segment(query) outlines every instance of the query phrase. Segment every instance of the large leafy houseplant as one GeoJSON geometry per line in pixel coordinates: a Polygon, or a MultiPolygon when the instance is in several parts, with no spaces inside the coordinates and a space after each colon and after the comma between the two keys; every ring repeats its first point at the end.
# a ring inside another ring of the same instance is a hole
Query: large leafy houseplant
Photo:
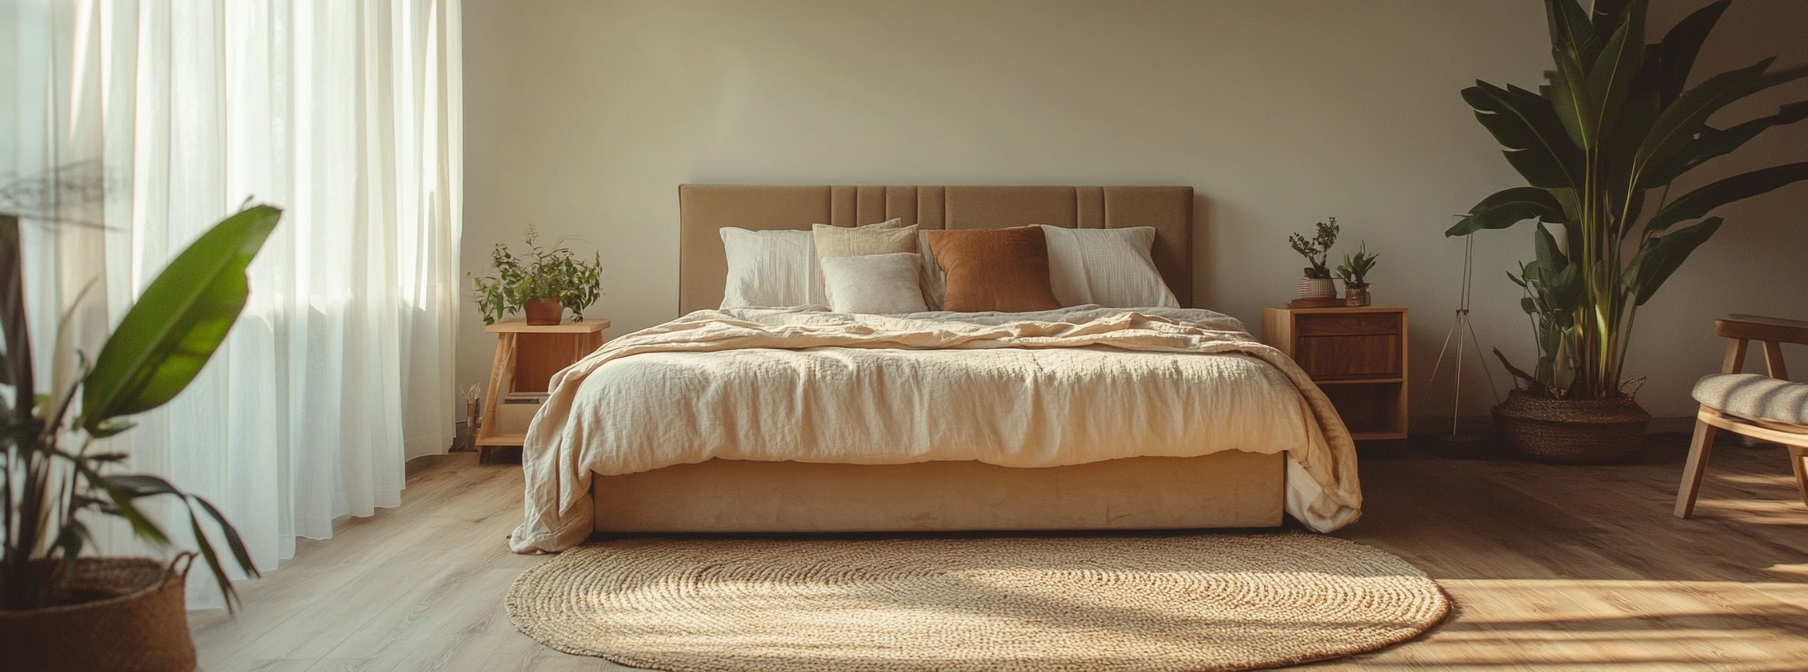
{"type": "Polygon", "coordinates": [[[1504,229],[1531,218],[1560,227],[1534,227],[1536,259],[1511,278],[1527,291],[1522,306],[1533,318],[1539,358],[1531,372],[1506,364],[1531,395],[1555,399],[1601,400],[1623,398],[1622,372],[1636,314],[1682,263],[1724,223],[1714,209],[1808,178],[1808,163],[1786,164],[1729,177],[1676,196],[1671,184],[1700,165],[1734,151],[1767,129],[1808,119],[1808,100],[1784,105],[1775,113],[1719,129],[1707,123],[1715,113],[1759,91],[1808,76],[1808,66],[1775,67],[1773,57],[1687,85],[1698,51],[1731,0],[1718,1],[1687,16],[1656,43],[1645,43],[1646,0],[1597,0],[1589,11],[1573,0],[1545,0],[1554,66],[1537,92],[1479,82],[1461,93],[1483,125],[1503,146],[1507,160],[1530,184],[1488,195],[1445,235],[1466,235],[1482,229],[1504,229]]]}
{"type": "Polygon", "coordinates": [[[537,229],[530,225],[524,234],[528,249],[526,254],[513,254],[505,243],[497,243],[492,252],[492,273],[472,276],[479,311],[488,326],[508,315],[526,308],[535,302],[549,302],[556,314],[563,309],[571,309],[575,321],[583,321],[583,311],[600,297],[600,253],[596,253],[589,263],[579,259],[561,242],[549,247],[539,246],[537,229]]]}
{"type": "Polygon", "coordinates": [[[183,506],[200,555],[232,607],[237,596],[225,572],[225,559],[201,527],[202,515],[217,524],[233,564],[251,576],[258,573],[236,530],[212,504],[154,475],[117,473],[128,455],[109,451],[95,441],[127,431],[133,424],[124,418],[162,406],[175,397],[195,378],[221,344],[246,304],[249,292],[246,269],[280,218],[278,208],[258,206],[244,209],[212,227],[171,262],[131,308],[91,363],[84,358],[73,380],[47,395],[33,395],[36,388],[22,297],[18,227],[13,218],[0,227],[0,319],[4,322],[5,356],[0,358],[0,381],[16,390],[12,407],[3,411],[4,433],[0,433],[0,591],[0,611],[24,611],[94,599],[71,586],[81,554],[94,542],[89,529],[99,515],[126,520],[137,537],[161,548],[173,544],[163,528],[140,509],[139,499],[161,496],[177,498],[183,506]]]}

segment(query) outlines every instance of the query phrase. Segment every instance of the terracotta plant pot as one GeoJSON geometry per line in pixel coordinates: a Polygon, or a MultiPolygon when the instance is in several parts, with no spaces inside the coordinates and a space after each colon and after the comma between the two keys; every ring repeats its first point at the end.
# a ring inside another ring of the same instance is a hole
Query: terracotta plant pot
{"type": "Polygon", "coordinates": [[[561,323],[564,310],[560,300],[555,297],[527,301],[525,307],[526,321],[527,325],[541,326],[556,325],[561,323]]]}
{"type": "Polygon", "coordinates": [[[1305,277],[1300,280],[1299,291],[1299,298],[1336,298],[1336,289],[1332,280],[1327,278],[1315,278],[1305,277]]]}
{"type": "Polygon", "coordinates": [[[1350,307],[1365,307],[1371,305],[1371,296],[1370,291],[1367,285],[1360,286],[1347,286],[1345,293],[1345,304],[1350,307]]]}
{"type": "Polygon", "coordinates": [[[1505,401],[1493,409],[1496,428],[1507,447],[1520,456],[1537,461],[1567,464],[1599,464],[1621,461],[1635,453],[1642,446],[1650,415],[1630,397],[1604,400],[1561,400],[1536,397],[1514,389],[1505,401]]]}
{"type": "Polygon", "coordinates": [[[26,611],[0,611],[0,668],[8,670],[104,670],[126,672],[192,672],[197,666],[196,650],[188,630],[185,594],[186,567],[180,571],[148,558],[82,558],[70,588],[97,597],[94,601],[26,611]]]}

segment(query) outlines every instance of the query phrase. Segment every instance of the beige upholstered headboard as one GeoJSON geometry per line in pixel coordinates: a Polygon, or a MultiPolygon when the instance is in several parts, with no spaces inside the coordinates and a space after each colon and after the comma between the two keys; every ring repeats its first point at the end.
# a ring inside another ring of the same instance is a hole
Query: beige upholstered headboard
{"type": "Polygon", "coordinates": [[[923,229],[966,229],[999,228],[1036,224],[1083,228],[1155,227],[1157,233],[1151,254],[1158,269],[1182,306],[1192,306],[1192,232],[1193,188],[1182,186],[1117,187],[1037,186],[844,186],[804,185],[684,185],[679,186],[680,216],[680,314],[718,306],[723,298],[726,275],[725,253],[718,229],[729,226],[754,230],[809,229],[813,223],[853,226],[900,218],[923,229]]]}

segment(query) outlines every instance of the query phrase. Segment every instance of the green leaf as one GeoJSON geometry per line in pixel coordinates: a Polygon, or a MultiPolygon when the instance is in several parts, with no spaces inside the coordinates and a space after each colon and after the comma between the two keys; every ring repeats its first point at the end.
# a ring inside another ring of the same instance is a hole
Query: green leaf
{"type": "Polygon", "coordinates": [[[168,402],[190,383],[219,347],[244,307],[249,291],[246,269],[282,215],[280,210],[269,206],[255,206],[227,218],[190,245],[150,285],[105,344],[84,384],[81,426],[92,432],[110,418],[146,411],[168,402]]]}
{"type": "Polygon", "coordinates": [[[1707,241],[1724,221],[1719,217],[1711,217],[1695,225],[1679,229],[1669,234],[1647,240],[1628,268],[1628,274],[1634,278],[1629,288],[1636,296],[1635,305],[1644,305],[1697,247],[1707,241]]]}
{"type": "Polygon", "coordinates": [[[1646,226],[1646,231],[1659,232],[1676,223],[1705,216],[1717,207],[1765,193],[1789,184],[1808,179],[1808,162],[1777,166],[1737,175],[1720,180],[1690,192],[1668,204],[1652,217],[1646,226]]]}
{"type": "Polygon", "coordinates": [[[1521,221],[1537,218],[1549,222],[1568,222],[1559,201],[1546,189],[1534,187],[1515,187],[1498,192],[1486,198],[1471,209],[1469,214],[1445,232],[1445,236],[1462,236],[1484,229],[1502,229],[1511,227],[1521,221]]]}
{"type": "Polygon", "coordinates": [[[1584,151],[1596,145],[1596,125],[1598,121],[1598,108],[1588,91],[1585,66],[1564,50],[1552,49],[1557,68],[1552,75],[1550,94],[1550,102],[1558,120],[1573,143],[1584,151]]]}
{"type": "Polygon", "coordinates": [[[1476,117],[1506,150],[1504,154],[1514,168],[1534,186],[1552,188],[1572,188],[1581,183],[1583,155],[1567,135],[1549,100],[1513,85],[1504,89],[1478,80],[1475,86],[1464,89],[1461,94],[1474,110],[1476,117]]]}
{"type": "Polygon", "coordinates": [[[1552,47],[1573,51],[1583,64],[1592,64],[1601,50],[1601,39],[1595,30],[1588,14],[1575,0],[1546,0],[1547,19],[1552,47]]]}
{"type": "Polygon", "coordinates": [[[167,546],[171,543],[162,529],[137,510],[133,501],[134,497],[129,491],[113,484],[106,478],[90,470],[85,472],[89,481],[101,486],[108,494],[119,516],[124,518],[131,524],[136,535],[159,546],[167,546]]]}
{"type": "Polygon", "coordinates": [[[222,592],[230,612],[236,612],[236,592],[220,563],[218,555],[199,523],[199,520],[192,508],[188,511],[191,530],[198,548],[204,560],[222,592]]]}
{"type": "Polygon", "coordinates": [[[260,575],[244,544],[240,535],[220,511],[206,499],[198,496],[189,496],[190,500],[200,505],[205,512],[218,524],[239,567],[249,575],[255,577],[260,575]]]}
{"type": "Polygon", "coordinates": [[[1620,24],[1622,13],[1625,8],[1625,0],[1594,0],[1590,12],[1592,25],[1597,36],[1606,41],[1620,24]]]}
{"type": "Polygon", "coordinates": [[[1575,264],[1567,264],[1546,277],[1547,298],[1550,302],[1551,318],[1566,329],[1574,325],[1574,312],[1580,307],[1584,294],[1584,285],[1579,266],[1575,264]]]}
{"type": "Polygon", "coordinates": [[[1595,102],[1595,119],[1592,126],[1600,136],[1610,136],[1621,116],[1620,111],[1631,92],[1643,65],[1646,0],[1632,0],[1622,13],[1622,22],[1590,67],[1587,82],[1589,99],[1595,102]]]}
{"type": "Polygon", "coordinates": [[[1727,105],[1764,89],[1808,76],[1808,65],[1771,73],[1764,72],[1775,59],[1767,58],[1751,66],[1716,75],[1684,93],[1660,115],[1633,158],[1634,174],[1642,176],[1647,167],[1662,166],[1690,143],[1704,128],[1708,118],[1727,105]]]}
{"type": "Polygon", "coordinates": [[[1662,165],[1647,168],[1639,186],[1649,189],[1668,184],[1681,175],[1710,160],[1733,152],[1750,140],[1769,128],[1796,123],[1808,118],[1808,100],[1782,105],[1777,114],[1748,121],[1723,130],[1719,130],[1704,126],[1697,137],[1689,142],[1676,154],[1662,165]]]}
{"type": "Polygon", "coordinates": [[[160,477],[146,474],[127,474],[106,476],[112,487],[121,489],[134,499],[141,497],[168,494],[180,496],[184,494],[166,480],[160,477]]]}
{"type": "Polygon", "coordinates": [[[1721,16],[1730,4],[1731,0],[1720,0],[1693,13],[1675,25],[1657,46],[1659,70],[1656,83],[1662,104],[1666,106],[1675,101],[1684,89],[1698,53],[1701,47],[1721,16]]]}
{"type": "Polygon", "coordinates": [[[136,423],[116,418],[104,421],[100,423],[90,431],[90,435],[96,438],[104,438],[116,435],[124,432],[136,426],[136,423]]]}
{"type": "Polygon", "coordinates": [[[1543,268],[1555,272],[1560,271],[1569,265],[1569,260],[1561,251],[1554,237],[1546,227],[1540,226],[1535,228],[1535,243],[1534,247],[1536,262],[1543,268]]]}

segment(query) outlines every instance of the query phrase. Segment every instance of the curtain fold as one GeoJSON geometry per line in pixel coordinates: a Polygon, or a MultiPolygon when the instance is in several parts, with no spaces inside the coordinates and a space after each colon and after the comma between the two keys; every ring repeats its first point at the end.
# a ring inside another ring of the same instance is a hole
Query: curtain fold
{"type": "MultiPolygon", "coordinates": [[[[282,221],[251,268],[251,299],[226,343],[196,381],[170,405],[138,417],[139,427],[110,441],[133,456],[132,469],[160,474],[219,505],[243,535],[260,570],[294,554],[296,537],[327,538],[335,519],[398,505],[406,459],[446,450],[455,424],[454,350],[461,181],[459,19],[458,0],[328,1],[296,0],[6,0],[0,10],[0,183],[18,185],[0,196],[0,210],[19,210],[26,233],[27,292],[34,342],[52,343],[59,314],[72,310],[71,342],[92,353],[163,265],[203,231],[250,199],[284,208],[282,221]]],[[[193,581],[190,604],[218,598],[206,581],[193,581]]],[[[39,346],[40,371],[74,362],[52,362],[52,348],[39,346]]],[[[116,530],[112,550],[127,547],[127,535],[116,530]]]]}

